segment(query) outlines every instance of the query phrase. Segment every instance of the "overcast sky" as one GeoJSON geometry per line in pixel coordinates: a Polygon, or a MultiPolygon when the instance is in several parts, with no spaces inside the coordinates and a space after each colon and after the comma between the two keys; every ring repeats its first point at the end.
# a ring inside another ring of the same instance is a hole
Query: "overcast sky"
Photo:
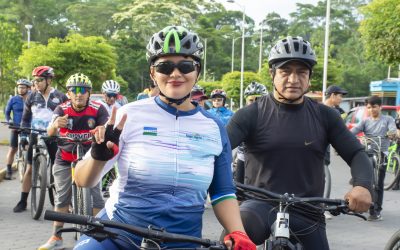
{"type": "MultiPolygon", "coordinates": [[[[262,21],[268,13],[272,12],[276,12],[285,18],[289,18],[289,13],[296,11],[296,3],[311,4],[316,5],[319,0],[234,0],[239,4],[245,7],[246,14],[254,19],[256,25],[262,21]]],[[[231,10],[242,10],[237,4],[233,3],[229,3],[225,0],[217,0],[217,2],[223,3],[226,9],[231,10]]]]}

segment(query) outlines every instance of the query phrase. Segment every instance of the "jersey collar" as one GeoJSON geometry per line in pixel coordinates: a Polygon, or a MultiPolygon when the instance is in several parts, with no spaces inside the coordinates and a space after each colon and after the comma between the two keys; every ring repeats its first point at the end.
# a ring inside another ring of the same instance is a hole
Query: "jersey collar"
{"type": "Polygon", "coordinates": [[[158,96],[154,98],[154,99],[157,105],[169,113],[177,117],[180,116],[189,116],[194,114],[198,112],[200,109],[199,105],[197,103],[193,103],[195,106],[195,108],[191,110],[187,111],[181,111],[165,103],[161,100],[159,96],[158,96]]]}

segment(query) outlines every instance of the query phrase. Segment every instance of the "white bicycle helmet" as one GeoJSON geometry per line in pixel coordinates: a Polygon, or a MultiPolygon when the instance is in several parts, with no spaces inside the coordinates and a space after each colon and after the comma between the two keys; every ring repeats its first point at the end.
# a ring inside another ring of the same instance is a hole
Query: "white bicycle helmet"
{"type": "Polygon", "coordinates": [[[247,98],[247,96],[255,95],[260,96],[268,94],[267,88],[262,84],[257,82],[252,81],[246,88],[244,94],[247,98]]]}
{"type": "Polygon", "coordinates": [[[106,80],[102,85],[102,92],[105,93],[114,93],[118,94],[120,91],[120,86],[117,81],[111,80],[106,80]]]}

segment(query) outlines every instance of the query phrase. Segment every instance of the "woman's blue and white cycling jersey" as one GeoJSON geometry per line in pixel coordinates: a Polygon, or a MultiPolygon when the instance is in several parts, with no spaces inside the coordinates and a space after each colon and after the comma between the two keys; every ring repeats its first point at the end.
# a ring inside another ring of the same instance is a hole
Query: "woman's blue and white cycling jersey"
{"type": "Polygon", "coordinates": [[[125,223],[146,227],[151,224],[171,232],[201,237],[202,217],[208,190],[213,205],[228,198],[235,198],[235,190],[232,179],[231,164],[231,149],[225,128],[219,120],[198,106],[193,110],[185,112],[176,110],[161,101],[158,97],[140,100],[126,105],[118,109],[116,125],[123,114],[127,113],[127,119],[120,138],[120,149],[119,154],[107,163],[104,172],[105,174],[118,161],[119,175],[110,189],[110,197],[106,204],[106,210],[108,218],[125,223]]]}

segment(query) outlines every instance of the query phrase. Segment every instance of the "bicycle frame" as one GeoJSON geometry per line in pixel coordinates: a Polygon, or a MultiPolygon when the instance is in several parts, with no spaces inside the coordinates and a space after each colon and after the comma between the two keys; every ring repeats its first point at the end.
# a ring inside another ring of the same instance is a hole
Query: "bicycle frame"
{"type": "Polygon", "coordinates": [[[394,154],[397,154],[398,145],[398,141],[396,140],[397,141],[390,146],[389,145],[389,150],[387,166],[386,171],[395,171],[397,166],[393,164],[393,167],[391,161],[394,154]]]}

